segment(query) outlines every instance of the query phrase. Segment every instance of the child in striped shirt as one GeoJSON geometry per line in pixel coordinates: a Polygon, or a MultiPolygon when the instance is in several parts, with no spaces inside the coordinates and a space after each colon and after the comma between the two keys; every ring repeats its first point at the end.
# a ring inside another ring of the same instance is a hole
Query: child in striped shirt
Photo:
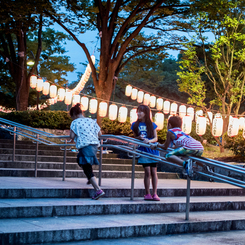
{"type": "Polygon", "coordinates": [[[186,134],[181,130],[182,120],[179,116],[173,116],[169,118],[168,123],[168,127],[167,138],[164,144],[159,144],[158,142],[157,146],[166,150],[170,147],[173,148],[172,146],[175,145],[175,149],[170,152],[166,154],[165,158],[170,160],[184,167],[188,176],[191,176],[193,172],[192,169],[192,163],[190,159],[184,161],[180,158],[176,156],[184,156],[188,155],[197,156],[201,156],[203,152],[204,149],[201,143],[190,136],[186,134]]]}

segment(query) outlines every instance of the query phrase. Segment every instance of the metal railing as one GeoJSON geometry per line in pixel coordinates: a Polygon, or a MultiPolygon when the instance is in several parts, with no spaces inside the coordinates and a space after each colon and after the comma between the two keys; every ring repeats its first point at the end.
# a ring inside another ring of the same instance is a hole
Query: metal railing
{"type": "MultiPolygon", "coordinates": [[[[1,118],[0,119],[0,127],[10,132],[14,136],[13,145],[13,163],[15,160],[16,138],[17,134],[30,139],[36,144],[35,165],[35,177],[37,177],[38,145],[43,144],[53,146],[58,146],[64,151],[63,158],[63,181],[65,180],[66,174],[66,160],[67,152],[76,145],[69,143],[69,136],[59,136],[52,134],[30,127],[1,118]],[[50,140],[59,139],[64,141],[64,143],[59,144],[50,140]]],[[[150,147],[150,145],[142,142],[142,141],[129,137],[120,135],[121,136],[109,135],[103,135],[99,137],[101,141],[100,148],[100,152],[99,181],[99,185],[101,185],[102,173],[103,149],[104,147],[126,152],[132,157],[131,193],[130,198],[132,201],[134,198],[135,165],[137,156],[142,156],[153,160],[157,160],[158,162],[167,164],[176,168],[182,169],[182,167],[174,163],[167,161],[164,156],[156,156],[149,153],[138,150],[138,146],[150,147]],[[121,145],[107,144],[109,138],[120,141],[121,145]]],[[[241,179],[245,179],[245,169],[241,167],[228,164],[218,161],[201,157],[190,156],[189,158],[194,162],[202,163],[206,166],[219,168],[227,172],[227,175],[213,172],[207,172],[198,170],[194,170],[195,174],[233,185],[243,188],[245,188],[245,182],[236,178],[228,176],[230,171],[241,175],[241,179]]],[[[187,176],[187,184],[186,207],[186,220],[189,220],[190,196],[190,183],[191,179],[187,176]]],[[[157,147],[157,150],[165,152],[171,151],[173,149],[164,150],[157,147]]]]}

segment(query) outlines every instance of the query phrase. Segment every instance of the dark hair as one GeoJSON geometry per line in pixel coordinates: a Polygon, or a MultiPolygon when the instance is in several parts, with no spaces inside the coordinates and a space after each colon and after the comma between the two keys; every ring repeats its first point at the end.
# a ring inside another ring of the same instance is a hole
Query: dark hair
{"type": "Polygon", "coordinates": [[[179,129],[182,125],[182,119],[178,116],[171,116],[168,120],[168,124],[169,122],[172,126],[174,128],[178,127],[179,129]]]}
{"type": "MultiPolygon", "coordinates": [[[[154,131],[152,121],[150,117],[150,108],[148,106],[144,105],[140,105],[139,107],[138,105],[137,111],[139,111],[144,112],[145,116],[145,122],[147,129],[147,138],[153,138],[154,136],[154,131]]],[[[133,126],[133,130],[136,135],[137,136],[141,135],[140,134],[138,127],[139,127],[140,120],[138,118],[137,120],[134,124],[133,126]]]]}
{"type": "Polygon", "coordinates": [[[70,114],[70,116],[76,116],[80,114],[84,114],[83,113],[81,109],[81,105],[82,104],[78,103],[76,105],[71,108],[69,112],[70,114]]]}

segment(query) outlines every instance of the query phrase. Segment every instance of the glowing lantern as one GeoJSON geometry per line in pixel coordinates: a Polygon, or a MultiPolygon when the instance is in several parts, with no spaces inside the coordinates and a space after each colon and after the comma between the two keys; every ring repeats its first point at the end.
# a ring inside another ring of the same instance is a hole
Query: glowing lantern
{"type": "Polygon", "coordinates": [[[88,105],[89,99],[87,97],[83,96],[81,99],[81,107],[82,111],[86,111],[88,109],[88,105]]]}
{"type": "Polygon", "coordinates": [[[135,87],[133,90],[132,88],[131,98],[132,100],[136,100],[138,91],[135,87]]]}
{"type": "Polygon", "coordinates": [[[125,122],[126,122],[128,109],[124,106],[121,106],[119,109],[118,121],[122,123],[125,122]]]}
{"type": "Polygon", "coordinates": [[[137,109],[135,108],[131,110],[130,113],[130,122],[131,124],[136,121],[138,117],[137,114],[137,109]]]}
{"type": "Polygon", "coordinates": [[[36,89],[37,81],[37,77],[34,75],[33,74],[30,78],[30,87],[34,89],[35,87],[36,89]]]}
{"type": "Polygon", "coordinates": [[[137,101],[138,103],[142,103],[143,101],[144,96],[144,92],[143,91],[139,91],[137,97],[137,101]]]}
{"type": "Polygon", "coordinates": [[[50,104],[53,105],[54,103],[54,99],[52,97],[50,100],[50,104]]]}
{"type": "Polygon", "coordinates": [[[158,111],[155,115],[155,122],[158,127],[157,126],[157,130],[162,130],[164,126],[164,114],[159,112],[158,111]]]}
{"type": "Polygon", "coordinates": [[[118,106],[114,104],[111,104],[109,107],[109,119],[113,121],[114,120],[117,118],[117,114],[118,106]]]}
{"type": "Polygon", "coordinates": [[[57,100],[59,101],[63,101],[65,97],[65,89],[63,88],[59,88],[58,91],[58,95],[57,100]]]}
{"type": "Polygon", "coordinates": [[[168,114],[170,109],[170,102],[168,101],[164,101],[163,108],[163,110],[164,114],[168,114]]]}
{"type": "Polygon", "coordinates": [[[131,96],[132,90],[132,86],[131,85],[127,85],[125,89],[125,95],[127,96],[131,96]]]}
{"type": "Polygon", "coordinates": [[[94,98],[90,100],[89,107],[89,111],[92,115],[93,114],[97,112],[97,107],[98,103],[96,99],[94,99],[94,98]]]}
{"type": "Polygon", "coordinates": [[[57,86],[55,85],[51,85],[50,88],[50,97],[53,98],[57,96],[57,86]]]}
{"type": "Polygon", "coordinates": [[[172,103],[170,109],[170,115],[176,115],[178,106],[176,103],[172,103]]]}
{"type": "Polygon", "coordinates": [[[229,123],[228,128],[227,135],[231,137],[237,135],[238,135],[239,127],[239,119],[235,117],[233,118],[229,121],[229,123]]]}
{"type": "Polygon", "coordinates": [[[201,110],[197,110],[195,116],[195,120],[196,122],[199,116],[203,116],[203,111],[201,110]]]}
{"type": "Polygon", "coordinates": [[[244,129],[245,125],[245,118],[244,117],[240,117],[239,120],[239,130],[240,130],[244,129]]]}
{"type": "Polygon", "coordinates": [[[151,96],[150,99],[150,107],[153,108],[155,107],[156,103],[156,97],[155,96],[151,96]]]}
{"type": "Polygon", "coordinates": [[[107,103],[102,101],[101,103],[100,101],[99,108],[99,116],[101,117],[105,117],[107,113],[107,107],[108,107],[107,103]]]}
{"type": "Polygon", "coordinates": [[[189,107],[188,109],[187,107],[187,115],[191,117],[193,121],[194,117],[194,108],[193,107],[189,107]]]}
{"type": "Polygon", "coordinates": [[[212,128],[212,133],[214,137],[218,137],[222,135],[223,129],[223,119],[219,117],[215,117],[213,121],[212,128]]]}
{"type": "Polygon", "coordinates": [[[182,131],[187,134],[189,134],[191,132],[192,126],[192,117],[187,115],[188,116],[184,116],[182,120],[182,131]]]}
{"type": "Polygon", "coordinates": [[[65,94],[65,98],[64,102],[66,105],[70,105],[72,101],[72,92],[68,91],[67,90],[65,94]]]}
{"type": "Polygon", "coordinates": [[[181,105],[179,108],[179,115],[182,119],[186,114],[186,106],[185,105],[181,105]]]}
{"type": "Polygon", "coordinates": [[[54,98],[54,103],[57,103],[57,97],[54,98]]]}
{"type": "Polygon", "coordinates": [[[36,90],[39,92],[41,92],[43,87],[43,79],[42,78],[38,78],[37,81],[36,90]]]}
{"type": "Polygon", "coordinates": [[[216,113],[214,116],[214,118],[218,118],[216,117],[221,118],[222,118],[222,117],[221,113],[216,113]]]}
{"type": "Polygon", "coordinates": [[[80,103],[80,95],[74,95],[72,101],[72,106],[77,105],[75,104],[80,103]]]}
{"type": "Polygon", "coordinates": [[[204,135],[206,131],[206,118],[202,116],[200,116],[197,118],[196,127],[196,133],[201,136],[202,135],[204,135]]]}
{"type": "Polygon", "coordinates": [[[144,99],[143,104],[148,106],[150,102],[150,94],[145,93],[147,94],[144,95],[144,99]]]}
{"type": "Polygon", "coordinates": [[[50,83],[46,81],[46,82],[43,83],[43,87],[42,92],[44,95],[48,95],[49,93],[50,83]]]}
{"type": "Polygon", "coordinates": [[[162,110],[163,108],[163,99],[162,98],[158,98],[157,101],[157,110],[162,110]]]}

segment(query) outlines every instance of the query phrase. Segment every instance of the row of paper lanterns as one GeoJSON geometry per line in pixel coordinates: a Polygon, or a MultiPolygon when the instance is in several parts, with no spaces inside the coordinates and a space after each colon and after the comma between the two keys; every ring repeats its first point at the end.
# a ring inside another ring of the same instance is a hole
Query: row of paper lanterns
{"type": "MultiPolygon", "coordinates": [[[[43,82],[43,79],[33,75],[30,78],[30,87],[37,90],[38,92],[42,92],[45,95],[49,95],[50,99],[48,100],[48,104],[52,105],[56,103],[58,102],[56,101],[63,101],[67,105],[79,103],[77,102],[80,101],[80,95],[78,95],[83,89],[90,76],[91,72],[91,68],[89,64],[88,64],[85,71],[76,87],[72,90],[61,88],[57,89],[57,85],[52,85],[47,81],[43,82]]],[[[93,54],[91,57],[93,64],[95,63],[95,57],[93,54]]]]}

